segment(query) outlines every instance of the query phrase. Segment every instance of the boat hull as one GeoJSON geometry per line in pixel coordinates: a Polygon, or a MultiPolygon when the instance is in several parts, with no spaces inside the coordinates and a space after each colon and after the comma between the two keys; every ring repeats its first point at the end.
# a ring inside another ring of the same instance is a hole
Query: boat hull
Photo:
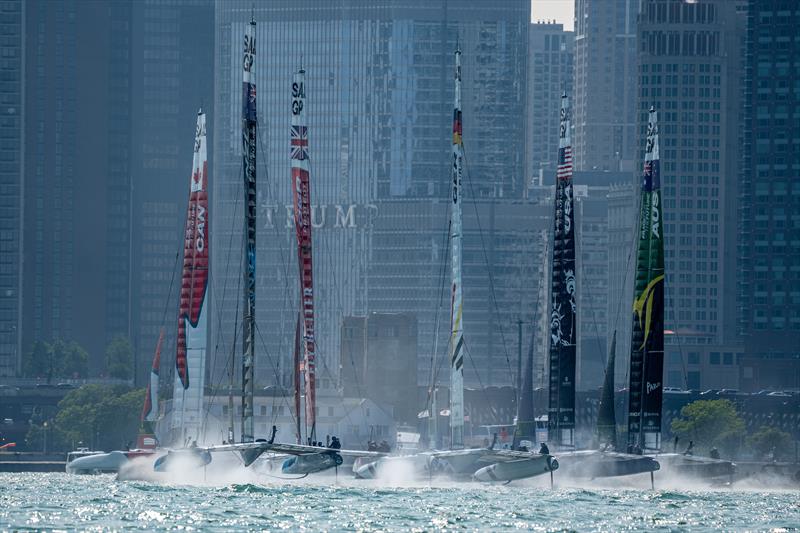
{"type": "Polygon", "coordinates": [[[665,473],[672,474],[700,479],[712,480],[716,478],[732,478],[736,472],[736,464],[730,461],[701,456],[687,455],[675,453],[666,453],[653,456],[664,466],[665,473]]]}
{"type": "Polygon", "coordinates": [[[152,455],[153,451],[134,450],[130,451],[115,451],[90,455],[78,458],[68,463],[65,468],[67,473],[80,474],[116,473],[133,458],[152,455]]]}
{"type": "Polygon", "coordinates": [[[563,452],[558,454],[560,469],[563,475],[576,478],[584,478],[589,479],[626,476],[657,471],[661,468],[659,462],[651,457],[639,455],[595,450],[586,450],[585,451],[563,452]]]}
{"type": "Polygon", "coordinates": [[[530,459],[521,459],[513,461],[495,463],[477,470],[473,476],[476,481],[487,482],[505,482],[533,477],[557,470],[559,467],[559,462],[554,457],[547,455],[542,456],[530,459]]]}

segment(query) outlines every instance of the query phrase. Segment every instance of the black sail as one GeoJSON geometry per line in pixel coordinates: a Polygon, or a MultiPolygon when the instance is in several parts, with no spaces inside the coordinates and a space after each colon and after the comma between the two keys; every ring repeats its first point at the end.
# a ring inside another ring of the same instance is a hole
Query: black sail
{"type": "Polygon", "coordinates": [[[570,139],[569,104],[565,93],[562,97],[560,134],[555,199],[551,284],[549,368],[549,401],[548,418],[549,440],[563,446],[574,446],[575,408],[576,344],[576,320],[575,233],[572,174],[572,155],[570,139]]]}
{"type": "Polygon", "coordinates": [[[535,339],[532,335],[526,362],[523,373],[521,394],[520,395],[520,404],[518,409],[514,443],[515,448],[519,446],[520,441],[527,440],[532,443],[536,442],[533,388],[534,348],[535,339]]]}
{"type": "Polygon", "coordinates": [[[661,202],[657,112],[651,107],[648,122],[644,169],[642,174],[636,273],[635,279],[630,367],[628,426],[628,446],[630,451],[660,450],[664,337],[664,257],[663,220],[661,202]]]}
{"type": "Polygon", "coordinates": [[[616,331],[614,331],[606,368],[604,381],[598,414],[597,427],[598,440],[601,447],[609,446],[616,448],[617,439],[616,422],[614,380],[616,349],[616,331]]]}
{"type": "Polygon", "coordinates": [[[256,294],[256,214],[257,206],[256,173],[257,124],[256,107],[256,88],[253,67],[256,52],[255,41],[255,20],[249,23],[244,41],[243,79],[242,88],[242,141],[245,206],[245,220],[244,293],[242,390],[242,442],[254,442],[253,398],[254,393],[255,302],[256,294]]]}

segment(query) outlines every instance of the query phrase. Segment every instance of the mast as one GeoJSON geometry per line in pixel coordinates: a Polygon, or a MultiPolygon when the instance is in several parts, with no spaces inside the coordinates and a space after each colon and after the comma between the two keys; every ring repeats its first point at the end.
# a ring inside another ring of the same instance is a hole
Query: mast
{"type": "Polygon", "coordinates": [[[294,220],[298,247],[298,261],[300,280],[302,326],[303,364],[305,376],[305,412],[306,438],[316,442],[316,421],[315,340],[312,241],[311,208],[308,150],[308,133],[305,116],[305,90],[304,83],[305,71],[301,68],[294,76],[292,87],[291,156],[291,170],[293,189],[294,220]]]}
{"type": "Polygon", "coordinates": [[[555,194],[554,231],[551,272],[551,285],[549,369],[549,398],[548,425],[550,440],[561,446],[574,446],[575,409],[576,341],[577,334],[576,327],[575,231],[573,201],[572,170],[572,154],[570,134],[569,101],[565,92],[562,96],[560,116],[560,132],[557,175],[555,194]]]}
{"type": "Polygon", "coordinates": [[[141,422],[143,426],[147,422],[156,422],[158,415],[158,394],[159,380],[160,358],[161,351],[164,334],[164,330],[162,326],[160,332],[151,369],[150,378],[147,387],[143,409],[141,416],[141,422]]]}
{"type": "Polygon", "coordinates": [[[197,116],[192,175],[190,181],[190,192],[184,237],[184,251],[178,322],[175,393],[173,399],[173,412],[180,413],[179,418],[173,416],[173,428],[180,429],[182,438],[200,438],[205,370],[207,319],[205,302],[208,280],[209,256],[209,231],[206,116],[201,109],[197,116]]]}
{"type": "Polygon", "coordinates": [[[241,442],[254,442],[253,404],[254,378],[255,309],[256,211],[257,207],[256,178],[257,120],[256,109],[256,86],[253,74],[256,49],[255,33],[256,23],[252,18],[244,37],[242,111],[242,136],[245,206],[245,225],[244,230],[246,240],[244,262],[244,291],[242,386],[242,417],[241,442]]]}
{"type": "Polygon", "coordinates": [[[614,380],[616,349],[616,331],[614,331],[606,368],[604,381],[598,413],[597,429],[598,439],[600,446],[610,445],[615,450],[617,443],[615,401],[614,380]]]}
{"type": "Polygon", "coordinates": [[[661,446],[661,425],[664,334],[664,250],[660,182],[660,170],[657,113],[651,106],[648,121],[644,168],[642,177],[636,271],[634,293],[632,339],[631,345],[628,425],[628,450],[659,450],[661,446]]]}
{"type": "Polygon", "coordinates": [[[452,151],[453,151],[451,233],[452,292],[451,297],[451,332],[449,349],[451,366],[450,415],[451,448],[463,448],[463,423],[464,419],[463,396],[463,332],[462,313],[463,309],[461,269],[462,255],[462,210],[461,206],[463,163],[462,123],[461,100],[461,51],[458,47],[455,53],[455,89],[452,151]]]}

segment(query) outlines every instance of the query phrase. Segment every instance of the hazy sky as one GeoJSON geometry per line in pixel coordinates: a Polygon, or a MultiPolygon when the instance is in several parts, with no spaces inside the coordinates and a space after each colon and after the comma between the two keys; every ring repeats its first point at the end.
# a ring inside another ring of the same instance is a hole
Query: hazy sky
{"type": "Polygon", "coordinates": [[[574,4],[574,0],[531,0],[532,6],[532,21],[555,19],[557,23],[562,23],[565,30],[573,30],[574,4]]]}

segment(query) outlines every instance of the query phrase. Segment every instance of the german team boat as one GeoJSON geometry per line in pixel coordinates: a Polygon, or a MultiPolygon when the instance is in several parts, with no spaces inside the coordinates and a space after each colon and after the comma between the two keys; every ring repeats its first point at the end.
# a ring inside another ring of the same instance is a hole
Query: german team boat
{"type": "Polygon", "coordinates": [[[551,268],[548,435],[548,441],[555,447],[563,474],[569,477],[592,478],[624,476],[658,470],[659,464],[651,458],[638,455],[618,453],[607,447],[602,450],[577,450],[575,439],[575,396],[577,328],[576,279],[576,258],[572,155],[568,96],[564,93],[561,101],[559,150],[554,201],[554,226],[551,268]]]}
{"type": "Polygon", "coordinates": [[[649,111],[643,175],[642,177],[633,312],[633,320],[629,376],[628,453],[651,454],[663,465],[665,472],[705,479],[734,476],[735,465],[730,461],[676,453],[660,453],[663,397],[664,317],[664,284],[665,276],[664,257],[663,222],[660,182],[659,132],[656,111],[652,106],[649,111]]]}
{"type": "Polygon", "coordinates": [[[462,262],[462,206],[463,192],[462,183],[464,151],[462,135],[461,86],[461,52],[459,48],[455,52],[455,94],[452,149],[453,162],[450,228],[451,258],[451,328],[449,344],[450,376],[450,450],[430,451],[403,457],[388,457],[371,462],[359,461],[353,466],[356,477],[369,479],[379,477],[382,472],[399,463],[408,467],[419,476],[429,477],[438,473],[454,479],[471,479],[488,482],[516,480],[540,475],[558,469],[558,461],[550,455],[520,450],[494,450],[494,442],[487,448],[464,449],[463,369],[464,359],[463,303],[461,266],[462,262]]]}

